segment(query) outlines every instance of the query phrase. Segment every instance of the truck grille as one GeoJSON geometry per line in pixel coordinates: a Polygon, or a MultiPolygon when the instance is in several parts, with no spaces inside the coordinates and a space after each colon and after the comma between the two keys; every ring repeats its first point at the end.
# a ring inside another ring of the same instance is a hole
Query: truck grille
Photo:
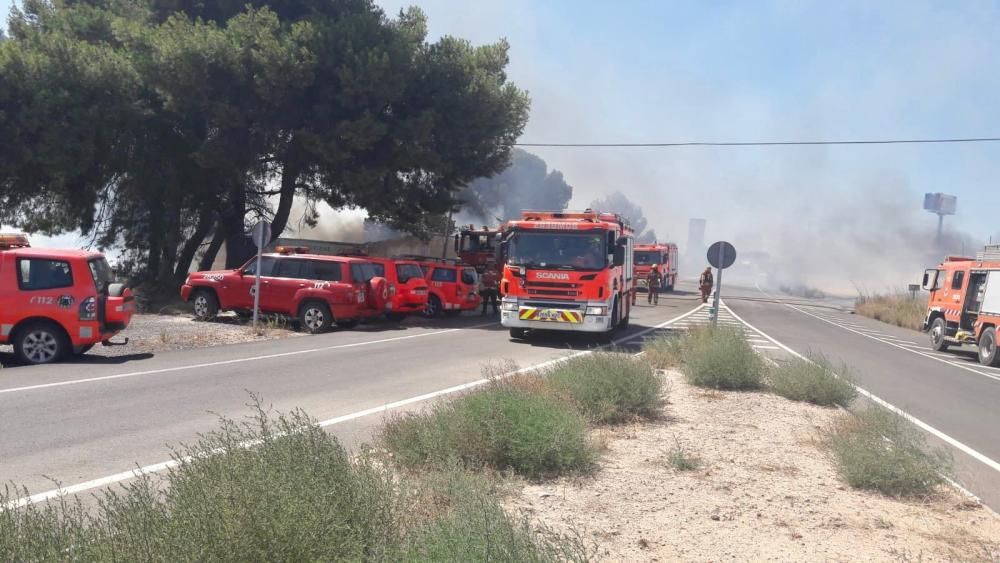
{"type": "Polygon", "coordinates": [[[582,284],[558,282],[530,282],[525,285],[525,289],[529,295],[536,296],[567,297],[575,297],[579,295],[579,290],[582,284]]]}
{"type": "Polygon", "coordinates": [[[586,304],[582,303],[556,301],[527,301],[522,304],[529,307],[546,308],[551,308],[567,310],[578,310],[584,308],[586,304]]]}

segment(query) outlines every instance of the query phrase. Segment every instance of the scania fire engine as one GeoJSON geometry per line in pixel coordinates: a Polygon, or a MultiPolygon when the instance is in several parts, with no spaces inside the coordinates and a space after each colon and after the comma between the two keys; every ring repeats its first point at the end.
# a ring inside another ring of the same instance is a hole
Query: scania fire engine
{"type": "Polygon", "coordinates": [[[502,300],[501,324],[509,329],[512,338],[523,338],[530,329],[609,333],[628,325],[630,310],[630,296],[633,285],[633,232],[624,219],[616,214],[597,212],[589,209],[584,211],[549,212],[539,211],[523,211],[520,219],[509,222],[504,230],[503,251],[506,257],[500,289],[502,300]]]}
{"type": "Polygon", "coordinates": [[[936,268],[925,270],[922,287],[930,292],[927,310],[923,325],[924,331],[929,332],[932,347],[937,351],[943,351],[953,345],[972,344],[978,347],[979,362],[988,366],[1000,367],[1000,355],[997,332],[1000,328],[1000,245],[992,245],[987,247],[974,258],[950,256],[936,268]]]}

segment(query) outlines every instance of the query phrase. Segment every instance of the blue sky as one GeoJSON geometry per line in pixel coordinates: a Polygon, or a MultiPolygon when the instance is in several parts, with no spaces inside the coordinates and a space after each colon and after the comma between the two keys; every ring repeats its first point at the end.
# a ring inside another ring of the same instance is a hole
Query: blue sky
{"type": "MultiPolygon", "coordinates": [[[[427,11],[432,36],[459,35],[480,44],[505,37],[512,44],[510,77],[532,95],[532,116],[522,141],[561,142],[816,139],[1000,136],[1000,40],[1000,4],[993,2],[821,2],[607,1],[554,0],[380,0],[389,14],[414,3],[427,11]]],[[[745,247],[769,247],[810,235],[815,244],[857,228],[872,231],[869,243],[877,245],[882,227],[907,240],[912,229],[932,228],[936,218],[919,210],[924,191],[942,191],[959,196],[959,215],[949,219],[980,241],[1000,233],[1000,144],[856,147],[661,149],[536,149],[576,187],[574,205],[582,207],[607,191],[619,189],[643,205],[657,231],[681,240],[689,217],[708,217],[710,238],[742,240],[745,247]]]]}

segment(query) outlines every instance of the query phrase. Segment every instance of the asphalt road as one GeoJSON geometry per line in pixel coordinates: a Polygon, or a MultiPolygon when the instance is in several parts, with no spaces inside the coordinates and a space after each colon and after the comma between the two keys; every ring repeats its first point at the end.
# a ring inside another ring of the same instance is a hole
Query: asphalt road
{"type": "MultiPolygon", "coordinates": [[[[193,442],[199,434],[217,428],[219,416],[239,420],[252,414],[250,392],[259,396],[267,405],[284,412],[300,407],[318,420],[330,422],[328,428],[350,446],[369,438],[371,429],[386,415],[381,411],[358,417],[353,414],[479,380],[484,365],[510,360],[524,368],[594,346],[593,338],[540,335],[526,342],[511,340],[496,319],[471,315],[437,321],[409,320],[400,325],[377,324],[315,336],[114,358],[87,356],[72,363],[48,366],[7,368],[0,371],[0,480],[26,486],[32,494],[54,489],[53,482],[70,486],[170,460],[170,445],[193,442]]],[[[636,334],[699,306],[696,296],[680,292],[662,297],[658,308],[641,304],[633,311],[632,324],[625,335],[636,334]]],[[[416,409],[423,402],[412,402],[403,407],[416,409]]]]}
{"type": "Polygon", "coordinates": [[[926,334],[889,325],[844,311],[841,301],[786,299],[769,295],[756,288],[729,288],[723,292],[726,304],[737,316],[768,336],[800,354],[821,353],[837,364],[845,364],[858,381],[860,387],[926,424],[930,443],[948,448],[954,455],[956,480],[995,510],[1000,510],[1000,412],[1000,369],[982,367],[977,363],[971,347],[952,354],[939,354],[931,350],[926,334]]]}

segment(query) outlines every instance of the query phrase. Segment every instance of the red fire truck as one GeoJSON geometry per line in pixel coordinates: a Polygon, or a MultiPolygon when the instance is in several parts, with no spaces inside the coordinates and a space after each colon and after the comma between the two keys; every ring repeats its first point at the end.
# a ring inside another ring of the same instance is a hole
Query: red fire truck
{"type": "Polygon", "coordinates": [[[634,250],[634,257],[635,273],[637,280],[637,288],[646,290],[647,279],[653,265],[657,264],[663,277],[663,282],[660,288],[661,291],[673,291],[676,283],[677,273],[678,251],[677,245],[672,243],[655,243],[651,244],[636,244],[634,250]]]}
{"type": "Polygon", "coordinates": [[[473,224],[467,227],[461,228],[455,236],[455,253],[463,263],[473,266],[479,274],[483,273],[487,267],[493,267],[497,271],[498,277],[502,274],[503,260],[501,256],[501,241],[502,229],[491,229],[485,226],[478,230],[473,224]]]}
{"type": "Polygon", "coordinates": [[[978,346],[978,359],[983,365],[1000,367],[1000,355],[997,332],[1000,328],[1000,245],[988,246],[974,258],[950,256],[936,268],[925,270],[922,287],[930,292],[923,329],[929,333],[932,347],[938,351],[943,351],[953,345],[972,344],[978,346]]]}
{"type": "Polygon", "coordinates": [[[520,220],[510,221],[504,230],[504,254],[507,258],[500,286],[502,301],[501,325],[509,328],[511,337],[523,338],[529,330],[541,329],[609,334],[628,325],[630,310],[630,296],[633,286],[633,232],[624,219],[616,214],[602,213],[588,209],[581,212],[568,211],[564,212],[523,211],[520,220]]]}

